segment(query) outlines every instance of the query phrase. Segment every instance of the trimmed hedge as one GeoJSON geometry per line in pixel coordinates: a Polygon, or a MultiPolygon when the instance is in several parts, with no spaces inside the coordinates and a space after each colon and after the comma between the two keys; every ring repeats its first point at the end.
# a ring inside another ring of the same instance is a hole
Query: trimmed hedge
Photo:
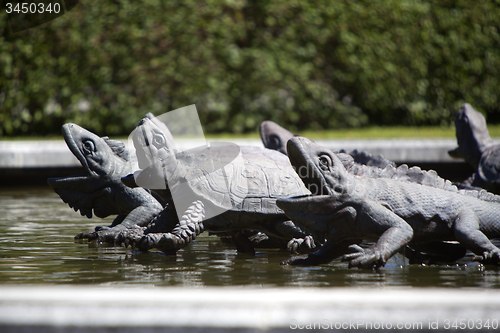
{"type": "Polygon", "coordinates": [[[58,134],[63,122],[75,122],[102,135],[127,135],[147,111],[157,114],[195,103],[207,132],[253,132],[262,120],[271,119],[293,130],[356,127],[367,125],[451,125],[455,109],[466,101],[485,114],[489,122],[500,122],[500,31],[500,1],[431,1],[405,0],[357,1],[337,0],[219,1],[101,0],[86,1],[58,19],[23,32],[11,34],[4,9],[0,15],[2,38],[0,42],[0,134],[4,136],[58,134]]]}

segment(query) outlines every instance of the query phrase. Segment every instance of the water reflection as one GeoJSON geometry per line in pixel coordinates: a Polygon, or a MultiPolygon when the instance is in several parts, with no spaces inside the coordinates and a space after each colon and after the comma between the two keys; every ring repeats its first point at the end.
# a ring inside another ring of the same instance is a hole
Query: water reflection
{"type": "Polygon", "coordinates": [[[286,251],[272,250],[260,250],[253,256],[237,253],[233,245],[221,243],[219,239],[204,233],[193,243],[173,256],[166,256],[158,252],[144,253],[124,248],[89,243],[75,243],[73,237],[78,233],[96,226],[109,224],[112,220],[88,219],[74,212],[60,200],[58,196],[49,189],[0,190],[0,282],[22,284],[70,284],[186,286],[190,287],[207,286],[252,286],[329,287],[333,286],[346,287],[437,287],[500,288],[500,267],[470,263],[470,256],[455,265],[425,267],[406,264],[403,257],[397,255],[386,266],[377,271],[347,269],[347,264],[338,261],[321,267],[301,267],[279,266],[280,262],[290,256],[286,251]]]}

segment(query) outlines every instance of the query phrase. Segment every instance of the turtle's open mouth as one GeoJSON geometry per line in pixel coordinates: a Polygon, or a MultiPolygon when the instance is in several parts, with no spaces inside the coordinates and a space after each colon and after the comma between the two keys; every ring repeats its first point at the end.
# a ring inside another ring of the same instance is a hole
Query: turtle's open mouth
{"type": "Polygon", "coordinates": [[[294,137],[287,142],[287,152],[291,163],[296,172],[312,195],[330,195],[330,190],[324,177],[321,171],[311,156],[315,156],[319,147],[313,142],[301,137],[294,137]]]}

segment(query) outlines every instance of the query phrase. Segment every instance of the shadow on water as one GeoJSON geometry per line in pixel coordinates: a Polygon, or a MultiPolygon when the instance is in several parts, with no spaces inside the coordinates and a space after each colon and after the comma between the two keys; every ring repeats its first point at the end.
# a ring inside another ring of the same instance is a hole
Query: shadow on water
{"type": "Polygon", "coordinates": [[[376,271],[348,269],[346,264],[338,261],[317,268],[279,266],[280,262],[291,256],[286,251],[274,250],[259,250],[255,256],[237,254],[232,244],[224,244],[216,237],[204,233],[193,243],[173,256],[166,256],[158,252],[144,253],[125,248],[93,243],[77,243],[72,238],[80,232],[111,223],[112,219],[88,219],[76,213],[61,201],[59,197],[48,188],[22,189],[0,189],[0,284],[92,284],[96,285],[211,286],[279,286],[320,287],[324,286],[353,287],[411,287],[500,288],[500,268],[496,266],[485,266],[470,262],[471,255],[454,265],[428,266],[407,265],[402,256],[396,256],[384,267],[376,271]]]}

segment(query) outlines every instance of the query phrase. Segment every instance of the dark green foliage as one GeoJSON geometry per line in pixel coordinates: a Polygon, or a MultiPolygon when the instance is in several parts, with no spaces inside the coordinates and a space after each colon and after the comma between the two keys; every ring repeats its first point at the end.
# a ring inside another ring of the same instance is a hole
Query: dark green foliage
{"type": "Polygon", "coordinates": [[[271,119],[293,130],[354,127],[370,124],[447,125],[452,122],[454,111],[465,101],[486,114],[488,121],[500,122],[500,104],[500,2],[491,0],[475,1],[360,0],[312,1],[159,1],[101,1],[85,1],[67,14],[36,28],[11,34],[4,9],[0,15],[3,37],[0,41],[0,131],[2,135],[58,133],[63,122],[74,122],[102,135],[127,134],[147,111],[157,114],[196,103],[205,131],[253,132],[262,120],[271,119]]]}

